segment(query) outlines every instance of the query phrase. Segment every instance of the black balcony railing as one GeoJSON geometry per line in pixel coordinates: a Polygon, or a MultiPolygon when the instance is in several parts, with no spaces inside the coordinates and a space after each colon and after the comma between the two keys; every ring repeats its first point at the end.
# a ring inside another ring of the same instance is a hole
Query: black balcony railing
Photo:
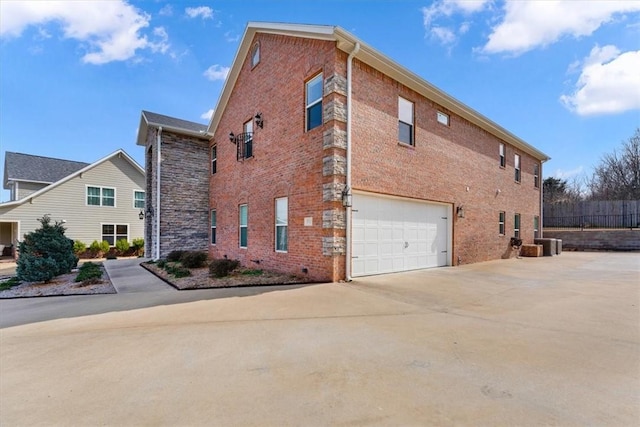
{"type": "Polygon", "coordinates": [[[625,214],[621,215],[585,215],[573,216],[553,217],[545,216],[543,219],[543,228],[550,228],[583,229],[594,229],[598,228],[605,229],[621,229],[630,228],[628,229],[640,228],[640,215],[636,214],[625,214]]]}
{"type": "Polygon", "coordinates": [[[242,133],[235,136],[233,141],[236,145],[237,149],[237,160],[242,161],[248,158],[253,157],[253,132],[245,132],[247,133],[242,133]]]}

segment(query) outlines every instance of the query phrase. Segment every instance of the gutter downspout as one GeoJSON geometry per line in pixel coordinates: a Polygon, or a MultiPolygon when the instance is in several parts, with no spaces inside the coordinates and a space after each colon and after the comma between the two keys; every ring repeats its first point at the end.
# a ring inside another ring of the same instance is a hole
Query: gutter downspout
{"type": "Polygon", "coordinates": [[[161,169],[161,142],[162,126],[159,126],[157,133],[157,149],[156,170],[157,176],[156,181],[156,230],[155,237],[156,243],[154,260],[160,259],[160,207],[161,169]]]}
{"type": "Polygon", "coordinates": [[[546,160],[541,160],[540,165],[539,183],[540,185],[540,217],[539,215],[540,220],[538,225],[539,227],[539,237],[543,239],[543,225],[544,209],[543,194],[544,190],[543,179],[542,180],[543,174],[543,165],[546,160]]]}
{"type": "MultiPolygon", "coordinates": [[[[356,42],[352,52],[349,55],[347,61],[347,119],[346,142],[346,178],[345,193],[351,196],[351,180],[352,176],[351,169],[352,148],[351,147],[352,115],[352,65],[353,59],[360,49],[360,44],[356,42]]],[[[352,207],[350,202],[346,209],[345,223],[346,227],[345,246],[345,280],[349,283],[352,279],[351,275],[352,267],[352,242],[351,218],[352,212],[352,207]]]]}

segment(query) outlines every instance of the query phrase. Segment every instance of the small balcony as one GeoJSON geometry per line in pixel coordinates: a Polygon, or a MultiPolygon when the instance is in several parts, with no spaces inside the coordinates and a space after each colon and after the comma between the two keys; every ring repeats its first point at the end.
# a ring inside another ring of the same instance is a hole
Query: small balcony
{"type": "Polygon", "coordinates": [[[236,144],[237,152],[237,161],[243,161],[246,159],[253,157],[253,132],[245,132],[234,136],[230,138],[233,143],[236,144]]]}

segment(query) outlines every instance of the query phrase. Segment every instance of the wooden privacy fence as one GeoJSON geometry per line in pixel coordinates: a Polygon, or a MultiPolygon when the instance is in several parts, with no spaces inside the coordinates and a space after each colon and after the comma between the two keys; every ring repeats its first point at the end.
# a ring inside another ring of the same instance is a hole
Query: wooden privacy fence
{"type": "Polygon", "coordinates": [[[543,208],[543,228],[568,228],[573,229],[577,228],[581,229],[596,228],[614,229],[627,228],[640,228],[640,200],[621,200],[617,201],[587,201],[567,203],[561,203],[545,204],[543,208]]]}

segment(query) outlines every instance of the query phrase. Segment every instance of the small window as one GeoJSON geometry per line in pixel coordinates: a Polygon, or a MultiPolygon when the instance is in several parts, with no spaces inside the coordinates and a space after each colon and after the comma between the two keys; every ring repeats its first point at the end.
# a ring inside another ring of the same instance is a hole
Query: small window
{"type": "Polygon", "coordinates": [[[253,49],[251,55],[251,64],[252,68],[256,66],[260,61],[260,46],[257,42],[253,47],[253,49]]]}
{"type": "Polygon", "coordinates": [[[248,158],[253,157],[253,143],[252,145],[253,139],[253,120],[248,120],[250,121],[245,122],[243,126],[245,136],[244,141],[244,145],[243,149],[244,153],[244,158],[248,158]]]}
{"type": "Polygon", "coordinates": [[[120,240],[124,240],[128,241],[128,225],[124,224],[102,224],[102,232],[101,236],[103,241],[107,241],[110,246],[115,246],[115,243],[120,240]]]}
{"type": "Polygon", "coordinates": [[[217,147],[218,146],[214,145],[211,148],[211,175],[216,174],[217,170],[217,147]]]}
{"type": "Polygon", "coordinates": [[[414,145],[414,106],[413,102],[407,100],[401,97],[398,97],[398,109],[399,131],[399,135],[398,137],[400,142],[410,145],[414,145]]]}
{"type": "Polygon", "coordinates": [[[323,78],[321,73],[316,76],[306,83],[306,131],[316,128],[322,124],[322,108],[323,86],[323,78]]]}
{"type": "Polygon", "coordinates": [[[91,186],[87,186],[87,205],[96,206],[104,206],[115,207],[115,188],[103,187],[91,186]]]}
{"type": "Polygon", "coordinates": [[[216,239],[217,221],[217,217],[216,210],[212,208],[211,213],[211,244],[214,245],[216,244],[216,239]]]}
{"type": "Polygon", "coordinates": [[[515,182],[521,183],[521,178],[520,159],[520,155],[516,154],[514,156],[515,180],[515,182]]]}
{"type": "Polygon", "coordinates": [[[276,245],[276,252],[287,252],[288,248],[288,197],[276,199],[275,214],[276,245]]]}
{"type": "Polygon", "coordinates": [[[516,238],[520,238],[520,214],[518,213],[517,212],[514,216],[514,237],[516,238]]]}
{"type": "Polygon", "coordinates": [[[534,238],[539,238],[539,216],[534,216],[534,238]]]}
{"type": "Polygon", "coordinates": [[[442,124],[448,126],[449,126],[449,115],[438,111],[437,114],[437,121],[442,124]]]}
{"type": "Polygon", "coordinates": [[[244,204],[239,206],[239,247],[243,248],[247,248],[248,244],[248,205],[244,204]]]}
{"type": "Polygon", "coordinates": [[[505,213],[506,212],[502,211],[500,212],[499,213],[499,235],[504,235],[505,233],[505,213]]]}
{"type": "Polygon", "coordinates": [[[539,188],[540,186],[540,181],[539,176],[540,172],[540,168],[539,164],[535,164],[534,167],[534,186],[535,188],[539,188]]]}
{"type": "Polygon", "coordinates": [[[499,148],[500,163],[500,167],[504,168],[506,166],[505,149],[505,145],[502,143],[500,143],[499,148]]]}
{"type": "Polygon", "coordinates": [[[143,191],[134,190],[134,208],[139,209],[144,209],[145,205],[145,192],[143,191]]]}

